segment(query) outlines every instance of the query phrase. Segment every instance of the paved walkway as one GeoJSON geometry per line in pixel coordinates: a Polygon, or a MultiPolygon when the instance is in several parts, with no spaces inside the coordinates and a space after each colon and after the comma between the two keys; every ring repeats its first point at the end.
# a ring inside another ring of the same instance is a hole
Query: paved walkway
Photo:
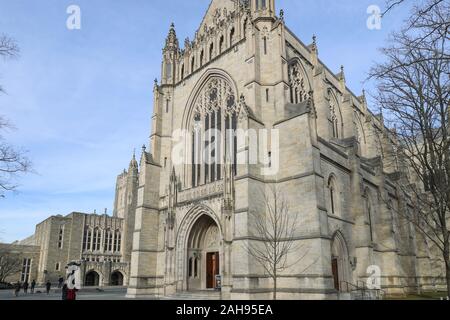
{"type": "MultiPolygon", "coordinates": [[[[98,290],[94,288],[88,288],[77,292],[77,300],[128,300],[125,298],[126,292],[126,288],[105,288],[101,290],[98,290]]],[[[22,290],[17,298],[15,296],[13,290],[0,290],[0,300],[62,300],[61,293],[61,289],[53,288],[48,296],[44,288],[36,288],[34,294],[29,293],[25,294],[22,290]]]]}

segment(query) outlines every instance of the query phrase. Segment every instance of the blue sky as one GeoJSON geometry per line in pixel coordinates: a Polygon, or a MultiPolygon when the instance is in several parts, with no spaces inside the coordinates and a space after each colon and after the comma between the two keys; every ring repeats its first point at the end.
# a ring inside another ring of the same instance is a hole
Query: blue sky
{"type": "MultiPolygon", "coordinates": [[[[0,60],[0,82],[7,91],[8,95],[0,95],[0,113],[13,122],[17,129],[4,135],[8,141],[27,150],[36,172],[19,178],[20,192],[9,194],[4,199],[0,198],[0,239],[8,242],[27,237],[33,233],[36,224],[51,215],[69,213],[73,211],[90,212],[107,210],[112,211],[116,175],[128,165],[134,148],[138,150],[148,140],[152,110],[152,92],[153,80],[160,77],[161,50],[171,22],[175,22],[181,44],[188,35],[191,39],[209,5],[209,0],[168,0],[164,1],[134,0],[0,0],[0,31],[16,39],[21,49],[20,59],[9,61],[0,60]],[[66,28],[66,8],[72,4],[80,5],[82,16],[82,30],[70,31],[66,28]]],[[[286,24],[306,43],[310,43],[313,33],[318,37],[320,59],[338,73],[341,63],[345,66],[347,83],[353,92],[360,94],[366,74],[373,62],[380,59],[377,48],[381,47],[391,31],[399,28],[407,13],[405,9],[398,8],[382,21],[382,30],[370,31],[366,26],[368,5],[376,4],[382,7],[385,0],[277,0],[277,10],[284,8],[286,24]]]]}

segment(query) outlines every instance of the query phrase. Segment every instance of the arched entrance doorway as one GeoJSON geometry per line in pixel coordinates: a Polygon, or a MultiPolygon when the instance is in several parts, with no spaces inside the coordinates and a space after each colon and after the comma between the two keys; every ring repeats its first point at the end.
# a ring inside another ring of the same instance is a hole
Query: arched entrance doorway
{"type": "Polygon", "coordinates": [[[216,276],[220,275],[220,243],[221,241],[219,228],[215,221],[209,216],[204,214],[194,223],[189,234],[187,245],[187,286],[188,290],[200,290],[215,289],[216,285],[216,276]]]}
{"type": "Polygon", "coordinates": [[[114,271],[111,275],[111,286],[123,286],[123,274],[119,271],[114,271]]]}
{"type": "Polygon", "coordinates": [[[332,274],[333,278],[334,288],[339,291],[344,291],[348,288],[347,284],[349,281],[349,277],[350,269],[348,251],[346,243],[341,233],[337,232],[334,236],[331,246],[331,252],[332,256],[331,258],[332,274]]]}
{"type": "Polygon", "coordinates": [[[90,271],[86,274],[85,279],[85,286],[89,287],[94,286],[99,286],[99,281],[100,277],[99,274],[95,271],[90,271]]]}

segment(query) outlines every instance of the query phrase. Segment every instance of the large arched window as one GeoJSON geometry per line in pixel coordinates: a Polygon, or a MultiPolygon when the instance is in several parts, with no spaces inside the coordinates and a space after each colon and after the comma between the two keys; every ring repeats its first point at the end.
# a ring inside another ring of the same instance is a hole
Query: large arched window
{"type": "Polygon", "coordinates": [[[308,99],[309,97],[310,88],[308,80],[299,61],[295,60],[289,64],[288,73],[289,78],[290,94],[290,102],[294,104],[300,103],[308,99]]]}
{"type": "Polygon", "coordinates": [[[194,112],[190,127],[192,133],[191,138],[191,156],[192,164],[190,170],[191,187],[195,187],[217,181],[222,179],[223,172],[221,166],[225,157],[224,155],[232,161],[234,168],[234,174],[236,174],[237,150],[237,137],[234,135],[237,128],[237,106],[236,95],[234,91],[227,80],[217,77],[212,77],[205,84],[198,95],[194,103],[194,112]]]}

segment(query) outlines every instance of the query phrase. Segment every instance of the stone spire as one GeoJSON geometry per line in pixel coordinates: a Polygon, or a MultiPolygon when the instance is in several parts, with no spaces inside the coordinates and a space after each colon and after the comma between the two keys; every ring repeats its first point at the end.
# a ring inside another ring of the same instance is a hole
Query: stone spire
{"type": "Polygon", "coordinates": [[[172,23],[170,27],[168,36],[167,36],[165,45],[164,50],[167,51],[167,50],[171,50],[175,51],[179,49],[179,42],[176,34],[175,27],[174,23],[172,23]]]}
{"type": "Polygon", "coordinates": [[[309,46],[311,50],[312,60],[313,65],[316,67],[318,64],[318,52],[317,39],[316,35],[313,35],[312,39],[313,41],[311,45],[309,46]]]}
{"type": "Polygon", "coordinates": [[[337,77],[340,83],[340,88],[342,92],[345,92],[346,86],[346,81],[345,76],[344,67],[345,66],[341,65],[341,69],[340,73],[337,74],[337,77]]]}
{"type": "Polygon", "coordinates": [[[136,159],[135,153],[135,149],[133,152],[132,160],[130,161],[129,168],[132,169],[137,169],[138,167],[138,163],[136,159]]]}

